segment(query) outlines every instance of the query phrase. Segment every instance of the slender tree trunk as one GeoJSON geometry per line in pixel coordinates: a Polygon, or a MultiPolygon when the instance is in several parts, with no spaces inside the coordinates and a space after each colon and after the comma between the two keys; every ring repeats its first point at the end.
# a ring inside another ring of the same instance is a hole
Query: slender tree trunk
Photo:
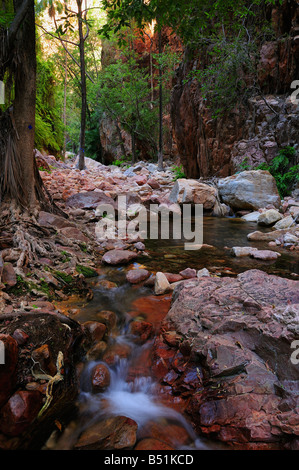
{"type": "Polygon", "coordinates": [[[136,163],[136,145],[135,136],[135,132],[133,129],[131,137],[132,141],[132,162],[133,164],[136,163]]]}
{"type": "MultiPolygon", "coordinates": [[[[21,157],[20,161],[21,165],[23,187],[26,189],[26,199],[27,206],[31,208],[37,205],[35,190],[34,150],[35,130],[35,113],[36,91],[36,60],[35,37],[35,18],[34,1],[32,0],[24,21],[18,32],[16,40],[16,45],[19,56],[18,69],[15,78],[15,97],[13,105],[13,117],[14,125],[17,136],[16,144],[18,153],[21,157]]],[[[16,13],[22,6],[23,0],[15,0],[14,3],[16,13]]]]}
{"type": "Polygon", "coordinates": [[[67,53],[65,50],[65,67],[64,86],[64,100],[63,113],[64,133],[64,138],[63,153],[63,157],[65,160],[66,150],[66,142],[67,138],[66,123],[66,115],[67,95],[67,79],[68,75],[67,62],[67,53]]]}
{"type": "MultiPolygon", "coordinates": [[[[159,138],[158,161],[158,171],[163,171],[163,116],[163,89],[162,80],[163,76],[162,65],[160,62],[159,69],[159,138]]],[[[162,52],[162,32],[160,28],[158,32],[159,38],[158,36],[159,46],[159,54],[161,58],[162,52]]]]}
{"type": "Polygon", "coordinates": [[[124,157],[126,158],[126,152],[122,137],[121,131],[118,123],[117,120],[114,121],[116,128],[119,139],[119,143],[121,147],[122,152],[124,157]]]}
{"type": "Polygon", "coordinates": [[[85,148],[85,141],[86,121],[87,99],[86,83],[85,66],[85,50],[84,43],[85,41],[83,33],[83,27],[82,4],[82,0],[77,0],[78,10],[78,20],[79,38],[80,60],[81,84],[81,127],[80,131],[79,152],[79,157],[78,168],[82,171],[85,167],[85,154],[84,156],[85,148]]]}

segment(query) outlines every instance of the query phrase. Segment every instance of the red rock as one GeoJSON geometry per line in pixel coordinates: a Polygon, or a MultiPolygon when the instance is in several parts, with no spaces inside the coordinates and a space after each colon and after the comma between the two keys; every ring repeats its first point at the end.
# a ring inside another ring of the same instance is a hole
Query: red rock
{"type": "Polygon", "coordinates": [[[14,394],[4,406],[1,410],[0,417],[0,431],[8,436],[17,436],[23,433],[27,429],[37,416],[42,406],[43,395],[38,391],[34,390],[32,391],[19,391],[14,394]]]}
{"type": "Polygon", "coordinates": [[[18,345],[22,346],[23,345],[26,343],[29,338],[29,334],[28,336],[24,331],[20,329],[16,329],[13,334],[13,338],[17,341],[18,345]]]}
{"type": "Polygon", "coordinates": [[[197,273],[195,269],[187,268],[186,269],[182,271],[179,273],[184,279],[188,279],[195,278],[197,275],[197,273]]]}
{"type": "Polygon", "coordinates": [[[167,273],[163,273],[166,277],[169,283],[172,283],[180,281],[184,279],[184,277],[182,275],[178,274],[167,273]]]}
{"type": "Polygon", "coordinates": [[[147,182],[152,189],[160,189],[160,185],[157,181],[156,179],[152,178],[150,178],[147,182]]]}
{"type": "Polygon", "coordinates": [[[169,310],[171,303],[172,294],[166,294],[158,297],[153,295],[142,297],[136,300],[132,304],[132,311],[130,314],[135,317],[140,315],[145,317],[146,320],[154,325],[154,327],[159,325],[169,310]]]}
{"type": "Polygon", "coordinates": [[[10,263],[4,263],[3,267],[2,276],[2,282],[9,287],[14,287],[17,283],[17,279],[15,271],[12,264],[10,263]]]}
{"type": "Polygon", "coordinates": [[[141,282],[146,280],[150,275],[150,272],[145,269],[133,269],[129,271],[126,276],[127,281],[132,284],[137,284],[141,282]]]}
{"type": "Polygon", "coordinates": [[[83,323],[83,327],[88,330],[91,335],[93,342],[97,342],[102,340],[107,330],[107,326],[102,323],[94,321],[88,321],[83,323]]]}
{"type": "Polygon", "coordinates": [[[172,447],[168,444],[165,442],[152,438],[142,439],[135,447],[134,450],[174,450],[174,447],[172,447]]]}
{"type": "Polygon", "coordinates": [[[5,364],[0,364],[0,407],[8,400],[15,386],[16,382],[16,378],[15,373],[18,360],[18,350],[19,350],[17,341],[9,335],[0,334],[0,340],[4,346],[4,356],[5,364]]]}
{"type": "Polygon", "coordinates": [[[117,321],[117,317],[115,312],[106,310],[103,310],[96,314],[98,320],[106,326],[108,330],[112,330],[116,325],[117,321]]]}
{"type": "Polygon", "coordinates": [[[95,424],[83,432],[75,446],[76,449],[91,450],[109,450],[132,449],[136,442],[136,438],[137,426],[136,422],[129,418],[122,416],[116,416],[118,417],[109,418],[95,424]]]}
{"type": "Polygon", "coordinates": [[[115,344],[108,348],[105,352],[103,356],[103,361],[107,363],[110,367],[111,366],[116,363],[118,359],[125,359],[129,357],[131,353],[131,348],[128,344],[115,343],[115,344]]]}
{"type": "Polygon", "coordinates": [[[114,249],[116,250],[111,250],[104,254],[102,261],[104,264],[113,265],[123,264],[127,264],[136,259],[138,255],[134,252],[126,250],[120,250],[114,249]]]}
{"type": "Polygon", "coordinates": [[[92,381],[92,387],[93,391],[97,392],[101,392],[105,390],[110,384],[110,372],[108,368],[105,364],[97,364],[93,370],[91,379],[92,381]]]}
{"type": "Polygon", "coordinates": [[[138,185],[141,186],[145,184],[146,184],[147,180],[147,176],[145,176],[139,175],[141,176],[137,176],[135,180],[138,185]]]}
{"type": "Polygon", "coordinates": [[[153,326],[151,323],[142,321],[134,321],[130,323],[130,330],[132,334],[138,337],[138,341],[142,344],[144,343],[149,339],[152,334],[153,330],[153,326]]]}

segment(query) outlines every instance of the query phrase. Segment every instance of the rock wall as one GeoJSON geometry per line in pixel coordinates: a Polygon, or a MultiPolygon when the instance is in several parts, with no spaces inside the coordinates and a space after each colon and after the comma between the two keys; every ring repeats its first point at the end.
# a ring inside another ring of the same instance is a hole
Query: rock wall
{"type": "Polygon", "coordinates": [[[188,177],[194,178],[215,176],[224,177],[234,173],[246,157],[248,165],[254,165],[265,161],[269,162],[277,153],[278,149],[286,145],[299,146],[299,107],[291,103],[290,96],[292,92],[291,83],[299,77],[299,9],[296,0],[284,1],[282,6],[269,11],[277,39],[262,44],[260,50],[260,59],[258,69],[258,83],[264,96],[253,96],[246,105],[238,103],[232,112],[221,118],[213,119],[211,113],[201,95],[197,81],[193,79],[186,82],[189,72],[199,68],[204,61],[200,54],[185,53],[185,59],[178,68],[174,82],[171,107],[172,126],[179,156],[188,177]]]}

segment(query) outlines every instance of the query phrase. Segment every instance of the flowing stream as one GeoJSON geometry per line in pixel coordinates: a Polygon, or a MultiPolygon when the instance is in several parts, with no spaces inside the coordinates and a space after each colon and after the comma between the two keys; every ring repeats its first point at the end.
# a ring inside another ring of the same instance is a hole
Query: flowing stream
{"type": "MultiPolygon", "coordinates": [[[[79,418],[72,425],[58,445],[59,448],[72,448],[83,431],[97,422],[113,416],[125,416],[134,420],[138,425],[138,437],[146,426],[154,421],[165,427],[170,423],[174,423],[182,430],[183,440],[173,440],[172,447],[179,449],[191,448],[200,450],[221,448],[218,443],[208,441],[198,437],[179,409],[173,408],[163,402],[158,384],[153,379],[146,359],[150,353],[153,339],[141,346],[136,344],[130,334],[129,325],[133,318],[141,318],[146,321],[154,322],[158,328],[164,308],[166,314],[170,304],[170,294],[167,302],[154,298],[152,289],[141,286],[133,286],[128,283],[125,277],[128,267],[102,267],[99,278],[90,280],[94,295],[93,299],[86,304],[75,298],[67,303],[67,307],[78,309],[74,317],[79,322],[96,321],[99,310],[107,310],[115,312],[117,316],[117,328],[108,340],[110,344],[126,346],[131,350],[127,358],[119,358],[112,364],[108,364],[111,378],[109,387],[103,393],[93,393],[91,383],[91,372],[100,361],[91,361],[86,364],[81,376],[81,391],[79,399],[79,418]]],[[[247,258],[232,258],[228,250],[233,246],[253,246],[266,249],[268,245],[260,243],[248,243],[247,234],[257,229],[255,224],[245,223],[237,219],[204,218],[204,243],[213,245],[194,252],[183,251],[183,240],[170,240],[148,241],[145,246],[149,256],[144,256],[133,268],[145,267],[149,270],[176,273],[188,267],[200,269],[205,267],[216,274],[234,276],[248,269],[261,269],[270,273],[295,278],[299,275],[298,258],[289,252],[281,250],[282,255],[277,261],[261,262],[247,258]]]]}

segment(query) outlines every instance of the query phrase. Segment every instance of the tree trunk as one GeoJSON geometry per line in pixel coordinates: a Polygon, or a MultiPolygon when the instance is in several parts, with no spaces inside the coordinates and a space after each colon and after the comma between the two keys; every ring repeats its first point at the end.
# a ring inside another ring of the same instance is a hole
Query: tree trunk
{"type": "Polygon", "coordinates": [[[67,66],[68,56],[66,50],[65,53],[65,66],[64,85],[64,97],[63,114],[64,134],[63,154],[63,158],[65,159],[66,153],[66,145],[67,137],[66,122],[67,124],[66,117],[67,95],[67,83],[68,71],[67,66]]]}
{"type": "MultiPolygon", "coordinates": [[[[163,76],[162,65],[160,62],[159,69],[159,138],[158,161],[158,171],[163,171],[163,116],[163,89],[162,80],[163,76]]],[[[159,54],[161,58],[162,52],[162,33],[160,28],[158,33],[159,37],[159,54]]]]}
{"type": "MultiPolygon", "coordinates": [[[[16,157],[19,161],[22,183],[24,194],[22,199],[26,207],[33,208],[38,205],[35,190],[35,164],[34,155],[35,123],[36,83],[36,61],[35,38],[35,18],[34,1],[32,0],[24,20],[17,34],[14,48],[16,55],[19,59],[15,76],[15,98],[13,104],[12,119],[15,135],[14,137],[16,157]]],[[[15,0],[14,4],[16,15],[22,6],[23,0],[15,0]]],[[[11,161],[11,166],[15,163],[11,161]]]]}
{"type": "Polygon", "coordinates": [[[86,84],[85,65],[85,50],[84,43],[85,41],[83,33],[83,28],[82,5],[82,0],[77,0],[78,10],[78,20],[79,38],[80,60],[81,84],[81,127],[80,131],[79,154],[79,159],[78,166],[79,170],[83,170],[85,167],[85,154],[84,156],[85,148],[85,142],[86,120],[87,98],[86,84]]]}

